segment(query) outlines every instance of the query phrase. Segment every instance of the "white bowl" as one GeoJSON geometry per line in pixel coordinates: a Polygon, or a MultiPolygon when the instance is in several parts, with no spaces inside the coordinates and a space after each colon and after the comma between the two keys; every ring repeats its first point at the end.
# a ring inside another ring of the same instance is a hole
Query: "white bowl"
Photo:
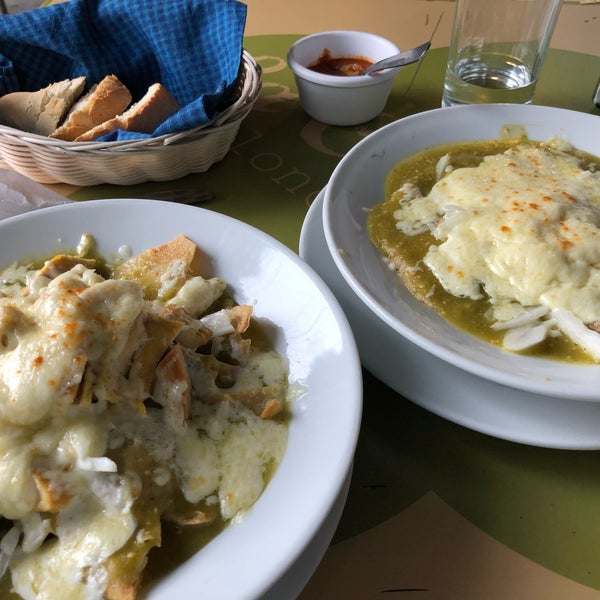
{"type": "MultiPolygon", "coordinates": [[[[48,208],[0,221],[0,253],[2,263],[76,247],[82,233],[92,233],[102,254],[113,257],[125,243],[136,253],[167,241],[183,232],[209,254],[214,272],[228,282],[237,301],[254,305],[256,318],[265,322],[277,349],[289,359],[290,379],[300,384],[307,392],[293,401],[288,444],[284,457],[271,482],[245,519],[230,526],[177,569],[153,586],[145,598],[176,599],[200,596],[216,600],[260,598],[294,563],[318,532],[343,491],[351,466],[361,418],[362,387],[359,359],[349,326],[335,298],[317,275],[295,253],[259,230],[216,212],[173,203],[145,200],[118,199],[89,201],[48,208]]],[[[304,579],[293,581],[297,587],[286,591],[286,596],[295,597],[311,573],[304,573],[304,579]]],[[[316,547],[317,557],[324,552],[333,532],[316,547]]]]}
{"type": "Polygon", "coordinates": [[[600,366],[567,364],[509,353],[474,337],[453,326],[415,298],[385,264],[369,238],[366,227],[367,209],[384,200],[384,182],[393,166],[402,159],[432,145],[470,140],[497,138],[505,125],[522,125],[530,139],[547,140],[554,136],[566,139],[580,149],[600,156],[600,118],[594,115],[561,109],[530,105],[466,105],[423,112],[397,121],[369,135],[350,150],[337,166],[326,189],[323,210],[324,227],[328,247],[338,268],[346,281],[369,308],[398,333],[441,359],[470,372],[501,384],[544,395],[582,400],[600,400],[600,366]]]}
{"type": "Polygon", "coordinates": [[[383,110],[392,87],[394,77],[400,68],[385,70],[369,76],[333,76],[314,72],[307,67],[316,61],[325,49],[329,49],[333,57],[356,56],[365,57],[375,62],[400,52],[399,48],[389,40],[367,32],[339,30],[316,33],[300,39],[290,47],[287,57],[288,64],[294,74],[302,106],[308,115],[317,120],[330,125],[347,126],[361,124],[374,118],[383,110]]]}

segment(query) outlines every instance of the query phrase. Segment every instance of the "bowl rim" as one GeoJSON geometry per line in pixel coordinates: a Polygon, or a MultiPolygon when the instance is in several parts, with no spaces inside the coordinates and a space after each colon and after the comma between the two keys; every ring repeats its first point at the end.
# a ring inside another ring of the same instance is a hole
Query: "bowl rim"
{"type": "MultiPolygon", "coordinates": [[[[117,256],[119,248],[128,241],[114,235],[114,229],[123,231],[125,221],[139,228],[141,214],[147,229],[157,231],[149,236],[157,240],[170,235],[177,226],[160,220],[160,215],[177,221],[178,227],[184,226],[186,235],[195,232],[195,238],[202,248],[202,230],[213,231],[211,245],[220,249],[210,251],[226,253],[229,246],[221,240],[228,228],[251,237],[258,243],[283,256],[283,261],[296,270],[299,276],[308,278],[307,285],[311,286],[331,311],[331,318],[338,328],[347,369],[342,384],[347,393],[344,399],[345,412],[339,422],[345,433],[335,451],[335,461],[327,460],[329,473],[326,481],[319,477],[320,486],[315,497],[315,490],[303,480],[301,488],[310,488],[310,505],[318,509],[305,516],[305,521],[289,529],[284,537],[278,531],[264,537],[272,540],[285,540],[280,551],[266,561],[257,556],[262,565],[260,578],[244,579],[242,588],[236,587],[239,598],[248,600],[260,597],[289,569],[322,526],[344,487],[351,467],[360,429],[362,409],[362,377],[358,352],[350,326],[336,298],[316,272],[291,249],[258,228],[229,216],[204,208],[158,200],[125,198],[110,198],[68,203],[36,210],[0,221],[0,234],[14,228],[15,234],[39,230],[41,236],[20,236],[35,241],[26,243],[31,250],[9,252],[3,266],[17,259],[28,259],[42,251],[56,251],[61,248],[72,248],[84,231],[75,232],[74,226],[83,224],[92,235],[104,231],[111,248],[100,247],[101,252],[117,256]],[[198,226],[200,219],[208,219],[207,224],[198,226]],[[42,250],[50,238],[55,242],[42,250]],[[118,216],[121,222],[116,224],[113,218],[118,216]]],[[[199,584],[198,571],[195,559],[202,561],[202,550],[211,547],[211,554],[217,553],[221,559],[229,560],[237,539],[236,528],[252,528],[252,512],[264,516],[260,499],[282,494],[276,473],[247,517],[229,527],[182,564],[153,585],[149,597],[171,598],[170,589],[164,590],[163,585],[173,578],[185,583],[187,593],[199,584]]],[[[203,571],[213,592],[223,589],[223,581],[214,579],[214,572],[203,571]]],[[[303,416],[311,409],[301,403],[291,405],[297,408],[301,435],[305,433],[303,416]]],[[[330,432],[332,423],[320,425],[321,429],[330,432]]],[[[286,463],[287,451],[279,465],[278,472],[286,463]]],[[[288,518],[290,507],[280,503],[288,518]]],[[[228,586],[240,586],[232,579],[228,586]]],[[[131,239],[142,237],[132,233],[131,239]]],[[[264,539],[259,544],[267,544],[268,540],[264,539]]]]}
{"type": "MultiPolygon", "coordinates": [[[[299,62],[295,54],[301,46],[314,40],[341,37],[367,38],[389,46],[391,50],[390,55],[401,52],[399,47],[389,39],[374,33],[355,30],[330,30],[315,33],[302,37],[294,42],[287,51],[287,62],[294,75],[315,84],[336,88],[356,88],[376,85],[395,77],[401,67],[394,68],[376,72],[368,76],[345,77],[318,73],[299,62]]],[[[357,53],[356,56],[365,56],[357,53]]],[[[319,57],[317,53],[315,60],[319,57]]]]}
{"type": "MultiPolygon", "coordinates": [[[[599,401],[600,365],[576,365],[510,353],[478,339],[450,324],[431,309],[426,310],[428,323],[454,329],[462,339],[474,341],[505,363],[513,363],[504,370],[492,364],[491,360],[486,364],[483,357],[464,355],[449,346],[442,345],[432,337],[402,321],[383,304],[370,287],[355,274],[346,257],[356,249],[339,251],[343,245],[336,235],[335,196],[340,195],[339,205],[344,202],[343,193],[350,193],[339,180],[359,152],[371,160],[391,161],[392,166],[401,159],[382,158],[387,152],[378,142],[408,125],[422,128],[441,127],[440,119],[454,118],[458,122],[465,112],[471,116],[494,121],[510,114],[512,118],[502,120],[503,125],[517,125],[525,123],[525,127],[544,127],[549,123],[557,130],[562,131],[573,120],[586,120],[596,128],[600,123],[597,115],[568,109],[535,105],[503,104],[481,104],[438,108],[410,115],[382,127],[361,140],[338,163],[325,190],[323,206],[323,219],[325,236],[329,250],[339,271],[355,293],[370,310],[401,335],[430,353],[464,370],[503,385],[543,395],[586,401],[599,401]],[[570,371],[577,371],[583,378],[574,385],[570,385],[574,378],[570,371]]],[[[407,156],[426,147],[460,140],[454,138],[446,141],[432,142],[414,149],[407,156]]],[[[489,139],[495,136],[485,135],[476,137],[465,135],[464,140],[489,139]]],[[[364,229],[362,223],[353,223],[354,228],[364,229]]],[[[412,131],[411,144],[416,138],[417,130],[412,131]]],[[[369,209],[369,203],[365,202],[365,210],[369,209]]],[[[406,289],[400,282],[399,287],[406,289]]]]}

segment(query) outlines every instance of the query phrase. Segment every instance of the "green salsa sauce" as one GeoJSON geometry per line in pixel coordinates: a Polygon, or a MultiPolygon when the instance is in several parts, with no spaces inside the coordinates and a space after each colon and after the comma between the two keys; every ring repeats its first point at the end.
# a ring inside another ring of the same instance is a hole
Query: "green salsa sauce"
{"type": "MultiPolygon", "coordinates": [[[[385,200],[373,208],[368,215],[367,225],[370,238],[382,255],[392,259],[404,283],[414,296],[421,300],[452,324],[485,341],[501,347],[504,333],[491,328],[492,321],[486,316],[490,308],[490,303],[486,298],[478,300],[456,297],[445,290],[431,271],[421,262],[430,246],[439,243],[429,232],[410,236],[397,229],[394,213],[398,207],[398,200],[391,197],[394,192],[407,182],[416,185],[425,196],[437,181],[436,167],[440,159],[446,154],[450,154],[450,162],[454,168],[477,167],[485,156],[501,153],[518,144],[532,144],[544,147],[542,143],[513,138],[459,143],[430,147],[398,163],[389,174],[385,186],[385,200]]],[[[554,337],[548,336],[543,342],[520,353],[567,362],[592,363],[592,359],[565,335],[554,337]]],[[[586,168],[600,169],[600,159],[582,152],[574,151],[586,168]]]]}

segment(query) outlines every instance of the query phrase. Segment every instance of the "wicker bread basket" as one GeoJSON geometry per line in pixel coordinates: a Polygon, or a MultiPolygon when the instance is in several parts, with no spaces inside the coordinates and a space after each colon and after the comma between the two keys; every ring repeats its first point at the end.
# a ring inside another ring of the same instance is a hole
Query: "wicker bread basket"
{"type": "Polygon", "coordinates": [[[106,142],[69,142],[28,133],[9,127],[0,125],[0,166],[10,168],[40,183],[65,183],[84,186],[106,183],[126,185],[149,181],[164,181],[176,179],[192,173],[204,172],[213,164],[223,159],[232,145],[243,119],[247,116],[260,93],[262,81],[261,69],[250,54],[244,50],[238,83],[238,92],[236,101],[207,125],[185,131],[149,139],[106,142]]]}

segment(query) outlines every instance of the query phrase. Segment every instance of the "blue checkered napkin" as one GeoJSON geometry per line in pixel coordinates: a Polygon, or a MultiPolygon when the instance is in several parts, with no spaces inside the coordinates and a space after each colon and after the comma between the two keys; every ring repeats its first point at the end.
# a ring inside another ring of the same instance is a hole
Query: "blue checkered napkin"
{"type": "MultiPolygon", "coordinates": [[[[208,123],[230,100],[240,66],[247,5],[235,0],[72,0],[66,2],[14,15],[0,17],[0,95],[15,91],[35,91],[60,80],[86,75],[88,87],[110,74],[115,74],[130,90],[135,101],[142,97],[150,84],[161,82],[184,107],[159,127],[151,136],[180,131],[208,123]]],[[[120,131],[101,138],[107,140],[118,140],[147,137],[142,134],[120,131]]]]}

